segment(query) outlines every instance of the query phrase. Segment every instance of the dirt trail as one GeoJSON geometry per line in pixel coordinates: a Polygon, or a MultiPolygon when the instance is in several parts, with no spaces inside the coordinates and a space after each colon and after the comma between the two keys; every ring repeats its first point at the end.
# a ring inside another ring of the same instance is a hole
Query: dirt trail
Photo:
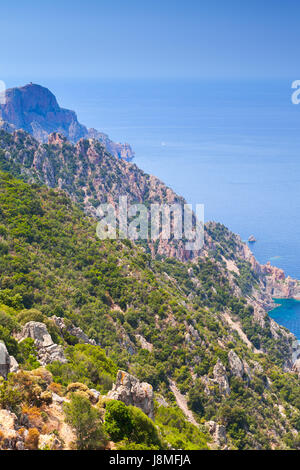
{"type": "Polygon", "coordinates": [[[239,323],[238,322],[234,322],[233,320],[228,313],[224,313],[223,316],[224,318],[231,327],[233,329],[238,332],[238,333],[240,337],[254,353],[258,354],[262,352],[260,351],[254,347],[254,346],[247,337],[245,333],[243,331],[239,323]]]}
{"type": "Polygon", "coordinates": [[[57,429],[61,437],[64,441],[66,450],[72,449],[72,444],[76,439],[73,429],[65,422],[65,416],[61,405],[55,404],[49,405],[50,417],[51,421],[55,421],[57,424],[57,429]]]}
{"type": "Polygon", "coordinates": [[[198,427],[199,425],[196,421],[191,410],[189,410],[187,405],[187,401],[184,395],[181,394],[176,385],[175,382],[170,380],[170,388],[174,395],[176,399],[177,404],[179,407],[183,412],[190,423],[198,427]]]}

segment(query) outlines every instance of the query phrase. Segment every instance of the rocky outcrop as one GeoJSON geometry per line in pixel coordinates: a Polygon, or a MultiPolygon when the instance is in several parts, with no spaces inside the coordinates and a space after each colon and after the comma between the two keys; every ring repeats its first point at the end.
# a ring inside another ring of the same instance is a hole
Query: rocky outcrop
{"type": "Polygon", "coordinates": [[[223,446],[226,445],[227,441],[226,429],[225,426],[218,424],[214,421],[209,421],[205,423],[205,424],[210,434],[213,438],[214,442],[219,446],[223,446]]]}
{"type": "Polygon", "coordinates": [[[31,321],[25,324],[23,328],[21,333],[17,337],[19,342],[27,338],[32,338],[34,342],[37,349],[38,357],[39,362],[44,365],[57,361],[64,363],[68,362],[67,361],[64,355],[62,346],[55,344],[52,339],[44,323],[31,321]]]}
{"type": "Polygon", "coordinates": [[[265,288],[267,292],[273,297],[278,298],[289,298],[300,299],[300,281],[293,279],[290,277],[285,277],[285,274],[283,270],[277,267],[273,266],[269,262],[261,267],[262,272],[265,276],[265,288]]]}
{"type": "Polygon", "coordinates": [[[146,340],[142,335],[138,334],[135,335],[136,338],[139,342],[142,348],[142,349],[149,350],[147,351],[152,352],[153,349],[153,345],[146,340]]]}
{"type": "Polygon", "coordinates": [[[76,327],[72,324],[66,324],[65,320],[63,318],[55,316],[52,316],[51,318],[60,330],[63,336],[64,329],[65,330],[71,335],[77,337],[80,342],[88,344],[95,345],[97,344],[95,340],[91,339],[78,327],[76,327]]]}
{"type": "Polygon", "coordinates": [[[24,450],[24,440],[22,436],[17,432],[18,427],[17,420],[17,416],[9,410],[1,409],[0,412],[0,431],[2,435],[1,448],[7,450],[24,450]]]}
{"type": "Polygon", "coordinates": [[[243,363],[237,355],[232,349],[228,354],[229,364],[232,374],[240,378],[243,378],[244,372],[244,368],[243,363]]]}
{"type": "Polygon", "coordinates": [[[215,394],[216,386],[220,394],[224,397],[230,395],[230,389],[228,377],[226,369],[219,358],[218,359],[213,369],[213,379],[207,375],[203,375],[200,379],[204,387],[205,393],[209,396],[215,394]]]}
{"type": "Polygon", "coordinates": [[[5,380],[10,370],[10,357],[7,350],[6,345],[2,342],[0,340],[0,376],[2,376],[5,380]]]}
{"type": "Polygon", "coordinates": [[[107,135],[94,129],[88,129],[83,125],[79,123],[75,112],[60,107],[54,95],[46,88],[39,85],[31,83],[22,87],[10,89],[6,90],[4,103],[0,105],[0,127],[9,132],[19,129],[23,129],[34,136],[39,142],[46,143],[48,140],[48,136],[53,132],[59,132],[65,136],[72,142],[76,142],[82,138],[92,138],[101,142],[109,153],[115,157],[124,159],[128,161],[132,159],[134,154],[129,144],[122,144],[111,141],[107,135]]]}
{"type": "Polygon", "coordinates": [[[131,146],[127,143],[122,144],[111,141],[107,135],[92,128],[88,129],[88,133],[84,138],[95,139],[104,144],[107,151],[112,155],[119,158],[127,161],[131,161],[134,157],[134,153],[132,150],[131,146]]]}
{"type": "MultiPolygon", "coordinates": [[[[28,182],[39,181],[51,188],[57,188],[63,190],[90,215],[97,216],[96,208],[102,203],[110,203],[117,208],[120,195],[127,196],[128,205],[135,203],[153,203],[184,204],[185,200],[161,182],[158,178],[146,174],[135,165],[118,158],[113,158],[99,141],[81,139],[75,144],[70,143],[62,134],[54,133],[49,136],[48,144],[41,144],[23,130],[18,130],[11,135],[0,130],[0,155],[6,160],[8,169],[19,172],[28,182]]],[[[198,253],[185,250],[185,242],[181,240],[165,240],[161,237],[157,242],[149,240],[149,248],[153,256],[158,255],[177,258],[181,260],[193,259],[198,253]]]]}
{"type": "Polygon", "coordinates": [[[12,373],[16,373],[19,369],[19,365],[17,361],[14,357],[15,356],[10,356],[10,368],[9,372],[12,373]]]}
{"type": "Polygon", "coordinates": [[[220,393],[225,396],[230,394],[230,389],[227,375],[226,370],[219,358],[217,362],[214,367],[213,372],[214,378],[214,382],[218,384],[220,393]]]}
{"type": "Polygon", "coordinates": [[[153,389],[151,385],[147,383],[143,382],[139,382],[137,378],[123,371],[119,370],[116,378],[116,382],[113,386],[113,388],[107,395],[109,398],[122,401],[126,405],[132,405],[141,409],[150,419],[154,420],[154,401],[153,403],[154,396],[153,389]]]}
{"type": "Polygon", "coordinates": [[[246,361],[240,359],[238,355],[232,349],[228,354],[229,365],[231,372],[233,375],[242,379],[247,379],[251,380],[252,378],[251,369],[249,365],[246,361]]]}

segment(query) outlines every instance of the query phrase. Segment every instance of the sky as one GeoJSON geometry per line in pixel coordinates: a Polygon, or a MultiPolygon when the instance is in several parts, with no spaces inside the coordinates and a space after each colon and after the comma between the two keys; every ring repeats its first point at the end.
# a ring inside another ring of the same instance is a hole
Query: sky
{"type": "Polygon", "coordinates": [[[0,26],[2,41],[0,60],[0,79],[25,77],[34,82],[39,78],[204,78],[222,79],[243,78],[299,78],[299,22],[300,0],[91,0],[26,0],[0,2],[0,26]]]}

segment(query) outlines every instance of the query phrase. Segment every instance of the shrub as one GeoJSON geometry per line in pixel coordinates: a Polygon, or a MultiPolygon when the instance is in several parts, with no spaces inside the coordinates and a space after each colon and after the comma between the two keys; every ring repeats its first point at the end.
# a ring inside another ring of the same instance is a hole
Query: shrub
{"type": "Polygon", "coordinates": [[[148,446],[154,446],[158,448],[162,448],[162,443],[159,437],[157,429],[152,420],[147,417],[139,408],[133,406],[129,406],[129,411],[132,422],[132,432],[129,439],[139,444],[145,443],[148,446]]]}
{"type": "Polygon", "coordinates": [[[110,435],[111,439],[116,442],[120,441],[125,438],[129,439],[133,430],[133,424],[131,414],[128,407],[124,403],[120,401],[111,400],[106,404],[105,423],[105,428],[106,432],[110,435]]]}
{"type": "Polygon", "coordinates": [[[60,383],[65,386],[71,383],[78,382],[86,384],[90,388],[97,388],[100,392],[105,393],[111,389],[113,380],[117,372],[117,368],[113,361],[107,357],[105,353],[100,347],[86,344],[76,344],[78,345],[68,347],[65,352],[68,361],[67,365],[57,362],[50,364],[46,367],[52,372],[55,381],[60,383]]]}
{"type": "Polygon", "coordinates": [[[76,435],[76,447],[80,450],[90,450],[103,449],[106,444],[106,437],[103,428],[98,410],[92,406],[87,398],[76,393],[72,394],[70,403],[64,403],[64,409],[67,423],[74,427],[76,435]]]}
{"type": "Polygon", "coordinates": [[[37,359],[37,350],[35,346],[34,340],[31,338],[26,338],[19,343],[20,355],[21,353],[24,364],[23,367],[24,368],[28,370],[32,370],[35,369],[41,365],[37,359]]]}
{"type": "Polygon", "coordinates": [[[25,447],[29,450],[36,450],[38,449],[39,435],[40,435],[38,430],[35,428],[31,428],[28,430],[28,434],[25,440],[25,447]]]}

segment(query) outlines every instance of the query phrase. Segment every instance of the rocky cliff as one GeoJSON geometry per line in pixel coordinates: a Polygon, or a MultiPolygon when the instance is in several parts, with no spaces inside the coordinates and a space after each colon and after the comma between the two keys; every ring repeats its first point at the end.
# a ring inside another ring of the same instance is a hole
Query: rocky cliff
{"type": "MultiPolygon", "coordinates": [[[[0,130],[0,161],[2,161],[2,168],[8,169],[14,174],[20,174],[29,181],[39,181],[52,188],[62,189],[90,215],[96,215],[96,209],[100,203],[110,203],[114,205],[119,204],[119,196],[127,196],[128,204],[139,203],[169,203],[182,203],[186,202],[157,178],[151,175],[147,175],[134,164],[127,162],[122,159],[113,157],[107,151],[104,145],[95,139],[80,139],[76,144],[72,144],[62,134],[56,133],[50,134],[47,144],[42,144],[23,130],[14,131],[12,135],[0,130]]],[[[182,240],[174,240],[170,243],[166,240],[161,239],[156,243],[149,242],[148,246],[153,256],[157,255],[174,257],[183,260],[193,257],[194,253],[186,252],[182,240]]]]}
{"type": "Polygon", "coordinates": [[[0,127],[9,132],[19,129],[23,129],[34,136],[37,140],[44,143],[48,141],[48,135],[53,132],[60,132],[72,142],[76,142],[82,138],[93,138],[103,143],[108,152],[117,157],[127,160],[131,160],[134,154],[129,144],[122,144],[111,141],[107,135],[94,129],[88,129],[83,125],[79,123],[75,112],[60,107],[55,97],[48,89],[36,84],[30,84],[17,88],[7,89],[5,93],[5,104],[0,104],[0,127]]]}
{"type": "MultiPolygon", "coordinates": [[[[31,182],[41,182],[49,187],[63,190],[90,215],[95,215],[96,209],[99,203],[108,202],[117,205],[120,195],[127,195],[129,203],[185,203],[183,199],[154,176],[146,174],[134,164],[111,156],[100,142],[94,139],[81,139],[75,144],[70,143],[65,137],[58,133],[51,133],[46,144],[42,144],[22,129],[9,134],[0,130],[0,164],[3,169],[19,175],[31,182]]],[[[246,244],[242,242],[239,236],[234,234],[218,223],[210,222],[205,225],[205,237],[203,250],[196,252],[186,252],[183,240],[166,240],[160,239],[156,242],[148,241],[144,247],[153,257],[176,258],[181,261],[197,261],[198,257],[213,260],[229,282],[232,293],[240,297],[244,296],[253,310],[253,320],[260,328],[270,323],[272,337],[278,338],[278,326],[266,313],[275,306],[272,297],[298,297],[300,289],[300,282],[285,277],[283,271],[268,264],[264,266],[259,264],[246,244]]],[[[286,336],[288,348],[284,353],[287,367],[291,368],[299,353],[295,337],[282,329],[279,333],[286,336]]],[[[197,288],[199,281],[190,270],[190,278],[197,288]]],[[[191,299],[194,294],[190,292],[191,299]]],[[[239,324],[235,323],[237,329],[239,324]]]]}

